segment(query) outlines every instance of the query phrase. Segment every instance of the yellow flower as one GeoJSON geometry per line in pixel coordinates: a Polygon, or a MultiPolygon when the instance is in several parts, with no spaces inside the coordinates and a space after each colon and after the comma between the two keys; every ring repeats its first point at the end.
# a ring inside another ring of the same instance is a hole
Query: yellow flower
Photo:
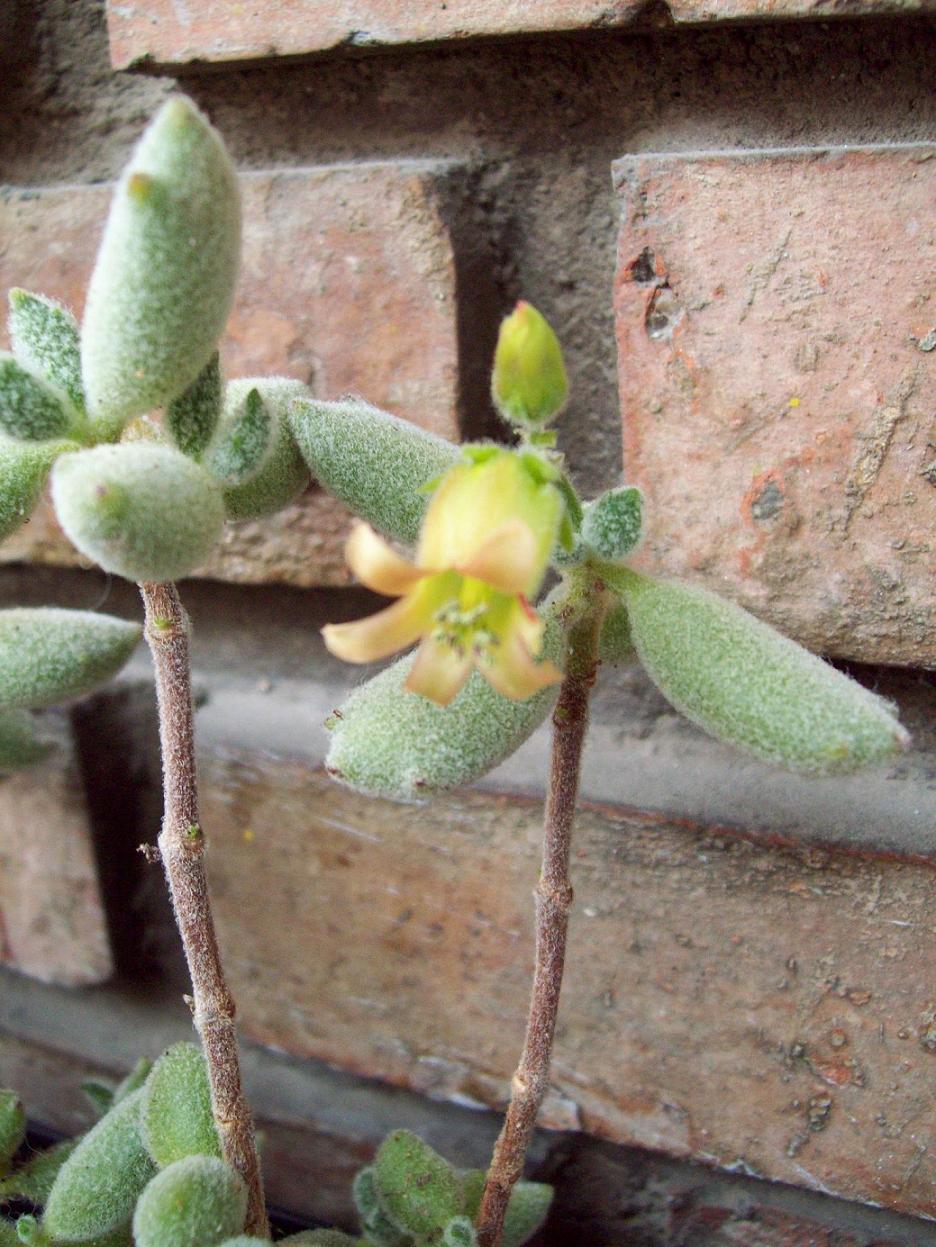
{"type": "Polygon", "coordinates": [[[496,347],[492,380],[492,398],[499,412],[509,422],[521,425],[543,425],[557,415],[564,405],[568,394],[568,383],[560,344],[548,321],[529,303],[520,301],[511,315],[502,322],[496,347]]]}
{"type": "Polygon", "coordinates": [[[468,449],[469,461],[459,463],[441,479],[423,521],[415,563],[405,560],[366,524],[357,522],[347,543],[346,559],[360,581],[376,591],[399,599],[395,604],[364,620],[324,627],[323,635],[329,651],[348,662],[366,663],[385,658],[422,640],[405,687],[444,706],[454,698],[475,666],[502,695],[518,701],[561,679],[561,673],[550,661],[538,662],[544,625],[529,601],[540,588],[556,538],[564,503],[552,483],[553,470],[538,457],[487,447],[468,449]]]}

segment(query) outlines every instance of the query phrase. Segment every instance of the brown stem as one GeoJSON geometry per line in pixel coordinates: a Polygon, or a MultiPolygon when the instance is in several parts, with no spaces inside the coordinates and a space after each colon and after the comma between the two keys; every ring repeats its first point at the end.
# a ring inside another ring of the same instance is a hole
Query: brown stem
{"type": "Polygon", "coordinates": [[[158,843],[191,978],[193,1019],[205,1054],[211,1090],[212,1108],[225,1160],[242,1176],[248,1188],[247,1233],[266,1238],[269,1233],[251,1113],[242,1089],[237,1046],[234,1001],[225,981],[210,904],[203,858],[205,846],[198,810],[189,647],[189,622],[174,584],[145,583],[140,586],[145,606],[147,640],[155,667],[163,771],[164,819],[158,843]]]}
{"type": "Polygon", "coordinates": [[[553,717],[553,735],[550,771],[544,819],[543,857],[540,877],[534,894],[536,914],[536,962],[523,1052],[511,1083],[511,1099],[487,1175],[477,1220],[479,1247],[498,1247],[511,1191],[521,1175],[541,1103],[547,1088],[565,957],[568,913],[574,895],[569,877],[571,840],[583,747],[587,728],[589,700],[598,665],[598,649],[606,596],[601,584],[586,590],[586,608],[570,628],[567,667],[553,717]]]}

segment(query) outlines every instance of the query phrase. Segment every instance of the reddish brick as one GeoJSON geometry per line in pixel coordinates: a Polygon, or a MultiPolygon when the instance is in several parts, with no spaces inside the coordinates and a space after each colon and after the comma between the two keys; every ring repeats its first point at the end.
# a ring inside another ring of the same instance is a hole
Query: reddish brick
{"type": "Polygon", "coordinates": [[[68,734],[60,732],[57,749],[40,765],[5,778],[0,786],[0,962],[46,982],[75,986],[103,982],[112,972],[111,953],[100,896],[84,794],[68,734]]]}
{"type": "MultiPolygon", "coordinates": [[[[554,31],[619,27],[639,22],[647,7],[646,0],[489,0],[450,0],[446,3],[415,4],[410,0],[326,0],[316,6],[315,21],[310,21],[307,0],[279,0],[273,4],[231,6],[219,0],[191,0],[183,7],[170,0],[151,0],[147,3],[108,0],[107,7],[112,62],[117,69],[144,63],[181,65],[191,61],[226,62],[315,53],[346,47],[366,47],[554,31]]],[[[846,9],[841,0],[668,0],[667,8],[674,22],[693,24],[732,20],[753,20],[930,11],[933,0],[849,0],[846,9]]]]}
{"type": "MultiPolygon", "coordinates": [[[[456,438],[456,339],[453,254],[435,195],[436,167],[416,162],[241,175],[245,215],[243,263],[237,301],[221,346],[227,375],[273,374],[294,376],[310,382],[321,397],[333,398],[352,391],[435,432],[456,438]]],[[[0,203],[0,291],[15,284],[58,297],[80,313],[112,188],[90,187],[11,192],[0,203]]],[[[302,585],[349,583],[341,552],[348,513],[315,490],[272,520],[231,527],[204,574],[233,581],[282,581],[302,585]]],[[[46,506],[29,525],[0,549],[0,559],[72,564],[81,563],[46,506]]]]}
{"type": "MultiPolygon", "coordinates": [[[[936,1217],[931,1165],[931,1090],[936,1053],[930,1051],[932,869],[920,864],[749,843],[723,831],[593,807],[579,816],[573,874],[576,891],[566,983],[545,1123],[936,1217]]],[[[539,803],[467,792],[405,810],[341,790],[305,764],[226,752],[201,759],[204,822],[215,844],[209,863],[222,944],[245,1032],[261,1042],[442,1098],[502,1104],[524,1030],[532,953],[531,887],[538,871],[539,803]]]]}
{"type": "Polygon", "coordinates": [[[936,661],[933,554],[936,525],[936,324],[930,286],[935,257],[936,148],[914,145],[900,147],[625,158],[614,170],[622,212],[616,306],[626,476],[647,494],[648,531],[636,563],[650,573],[686,576],[730,595],[817,650],[853,659],[932,666],[936,661]]]}

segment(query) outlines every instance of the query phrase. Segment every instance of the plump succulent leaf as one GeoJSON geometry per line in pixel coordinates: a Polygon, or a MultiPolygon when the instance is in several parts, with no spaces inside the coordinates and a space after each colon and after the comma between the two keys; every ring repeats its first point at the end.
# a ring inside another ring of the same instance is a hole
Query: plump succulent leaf
{"type": "Polygon", "coordinates": [[[76,420],[74,411],[67,406],[62,396],[38,376],[18,362],[12,355],[0,351],[0,431],[9,437],[32,442],[60,438],[74,431],[76,420]]]}
{"type": "Polygon", "coordinates": [[[628,556],[638,544],[641,535],[643,499],[640,489],[632,487],[621,487],[606,492],[585,506],[581,531],[582,542],[600,559],[612,562],[619,562],[628,556]]]}
{"type": "Polygon", "coordinates": [[[113,1103],[117,1104],[144,1085],[153,1067],[153,1062],[145,1057],[141,1057],[130,1071],[115,1087],[113,1095],[113,1103]]]}
{"type": "Polygon", "coordinates": [[[26,1119],[25,1110],[19,1097],[14,1091],[7,1089],[0,1089],[0,1171],[10,1162],[24,1141],[26,1128],[26,1119]]]}
{"type": "Polygon", "coordinates": [[[307,387],[296,379],[275,378],[237,379],[226,387],[221,421],[203,459],[205,467],[225,483],[224,501],[227,518],[237,521],[259,518],[275,513],[297,497],[308,486],[310,474],[293,438],[287,414],[293,401],[309,394],[307,387]]]}
{"type": "Polygon", "coordinates": [[[32,371],[40,375],[65,395],[77,413],[84,413],[85,405],[81,374],[80,345],[78,324],[73,314],[56,300],[14,287],[9,294],[10,315],[9,325],[13,351],[19,362],[32,371]]]}
{"type": "Polygon", "coordinates": [[[36,764],[50,753],[53,745],[39,737],[34,717],[25,710],[0,708],[0,773],[12,772],[36,764]]]}
{"type": "Polygon", "coordinates": [[[392,1223],[426,1243],[441,1243],[446,1224],[463,1212],[463,1194],[460,1180],[453,1167],[427,1144],[409,1131],[399,1130],[387,1136],[378,1150],[374,1164],[374,1186],[381,1208],[392,1223]]]}
{"type": "Polygon", "coordinates": [[[894,716],[891,705],[737,606],[699,587],[653,579],[624,570],[616,580],[626,602],[636,652],[652,679],[676,709],[712,735],[759,757],[805,774],[826,775],[849,772],[892,757],[907,745],[909,737],[894,716]]]}
{"type": "Polygon", "coordinates": [[[311,1230],[302,1231],[279,1240],[279,1244],[287,1244],[291,1247],[353,1247],[361,1241],[355,1237],[338,1230],[329,1228],[320,1228],[311,1230]]]}
{"type": "Polygon", "coordinates": [[[157,1061],[145,1084],[141,1114],[143,1137],[151,1157],[161,1169],[187,1156],[200,1154],[221,1157],[221,1146],[212,1115],[210,1089],[204,1056],[199,1045],[183,1042],[168,1048],[157,1061]]]}
{"type": "Polygon", "coordinates": [[[315,480],[375,528],[393,539],[415,544],[429,498],[420,489],[452,467],[461,457],[460,447],[357,399],[334,402],[307,399],[292,403],[290,421],[295,439],[315,480]]]}
{"type": "Polygon", "coordinates": [[[0,441],[0,540],[4,540],[25,523],[38,503],[54,462],[62,454],[79,448],[79,444],[69,440],[60,440],[37,442],[22,442],[2,437],[0,441]]]}
{"type": "Polygon", "coordinates": [[[144,133],[117,187],[89,287],[81,334],[83,382],[93,429],[99,438],[116,435],[124,421],[168,402],[192,384],[211,358],[231,306],[238,269],[240,241],[240,204],[235,172],[219,136],[188,98],[170,98],[144,133]]]}
{"type": "MultiPolygon", "coordinates": [[[[407,655],[356,688],[326,724],[332,735],[325,768],[335,779],[367,794],[398,800],[418,800],[438,791],[469,783],[490,771],[518,748],[546,718],[556,701],[558,687],[553,685],[523,701],[508,700],[499,693],[475,670],[462,690],[445,708],[404,688],[415,656],[407,655]]],[[[547,609],[543,656],[561,663],[565,635],[556,612],[547,609]]]]}
{"type": "Polygon", "coordinates": [[[218,353],[216,351],[205,367],[189,387],[169,403],[166,413],[166,427],[175,445],[184,453],[193,457],[199,457],[210,441],[220,415],[222,399],[222,383],[218,353]]]}
{"type": "MultiPolygon", "coordinates": [[[[551,1205],[554,1192],[551,1185],[520,1179],[513,1188],[506,1213],[500,1247],[519,1247],[535,1234],[545,1221],[551,1205]]],[[[462,1178],[465,1195],[465,1211],[470,1218],[475,1219],[479,1210],[486,1176],[484,1170],[477,1169],[463,1172],[462,1178]]]]}
{"type": "Polygon", "coordinates": [[[45,1204],[58,1173],[62,1166],[79,1144],[81,1136],[67,1139],[32,1155],[12,1173],[0,1181],[0,1203],[11,1200],[26,1200],[38,1206],[45,1204]]]}
{"type": "Polygon", "coordinates": [[[362,1228],[368,1241],[379,1247],[411,1247],[415,1240],[412,1235],[404,1231],[390,1220],[383,1210],[377,1194],[374,1167],[368,1166],[358,1172],[355,1177],[352,1188],[352,1194],[362,1228]]]}
{"type": "Polygon", "coordinates": [[[629,665],[637,659],[630,628],[630,624],[626,606],[618,601],[612,605],[603,621],[599,645],[599,655],[601,662],[613,665],[629,665]]]}
{"type": "Polygon", "coordinates": [[[184,577],[206,560],[218,540],[225,516],[220,487],[200,466],[174,448],[142,442],[128,444],[100,446],[58,459],[52,472],[52,498],[60,524],[78,550],[106,570],[134,581],[165,582],[184,577]]]}
{"type": "Polygon", "coordinates": [[[117,1105],[87,1133],[61,1167],[50,1190],[44,1213],[43,1228],[52,1239],[72,1243],[86,1243],[129,1226],[139,1196],[157,1170],[142,1141],[140,1128],[141,1090],[137,1090],[117,1105]]]}
{"type": "Polygon", "coordinates": [[[139,1198],[133,1217],[133,1234],[136,1247],[211,1247],[239,1233],[243,1229],[247,1204],[247,1190],[242,1178],[221,1159],[205,1155],[189,1155],[160,1171],[150,1182],[139,1198]]]}
{"type": "Polygon", "coordinates": [[[13,608],[0,611],[0,707],[41,707],[61,703],[84,695],[113,677],[127,661],[142,636],[140,625],[99,613],[55,608],[13,608]]]}

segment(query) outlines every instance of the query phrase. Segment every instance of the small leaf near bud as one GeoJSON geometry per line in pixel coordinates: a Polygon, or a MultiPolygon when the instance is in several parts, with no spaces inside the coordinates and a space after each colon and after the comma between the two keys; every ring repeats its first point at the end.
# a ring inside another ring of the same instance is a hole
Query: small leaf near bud
{"type": "Polygon", "coordinates": [[[61,1167],[78,1145],[82,1136],[67,1139],[33,1155],[7,1177],[0,1181],[0,1201],[22,1199],[41,1207],[47,1202],[51,1188],[61,1167]]]}
{"type": "Polygon", "coordinates": [[[243,1230],[247,1204],[247,1190],[242,1178],[228,1165],[217,1157],[202,1155],[190,1155],[168,1166],[153,1178],[139,1197],[133,1216],[133,1236],[136,1247],[212,1247],[243,1230]]]}
{"type": "Polygon", "coordinates": [[[391,1221],[383,1210],[377,1195],[374,1166],[369,1166],[359,1171],[355,1177],[352,1188],[352,1194],[362,1227],[368,1241],[379,1247],[412,1247],[413,1237],[391,1221]]]}
{"type": "Polygon", "coordinates": [[[22,1102],[14,1091],[0,1088],[0,1170],[10,1162],[24,1141],[26,1125],[25,1111],[22,1102]]]}
{"type": "Polygon", "coordinates": [[[0,437],[0,540],[4,539],[20,528],[28,519],[40,499],[53,464],[61,454],[80,449],[78,443],[65,440],[34,442],[22,442],[0,437]]]}
{"type": "Polygon", "coordinates": [[[378,1150],[374,1166],[375,1189],[382,1209],[393,1223],[427,1243],[440,1242],[446,1225],[462,1213],[463,1197],[460,1181],[453,1167],[412,1132],[397,1130],[387,1137],[378,1150]]]}
{"type": "Polygon", "coordinates": [[[529,303],[520,300],[512,314],[502,322],[495,353],[492,381],[492,397],[497,410],[508,423],[520,428],[542,425],[556,416],[564,406],[568,395],[568,385],[564,361],[558,339],[546,319],[529,303]]]}
{"type": "Polygon", "coordinates": [[[443,1232],[442,1241],[443,1247],[477,1247],[477,1236],[472,1222],[467,1216],[458,1216],[449,1221],[443,1232]]]}
{"type": "Polygon", "coordinates": [[[106,570],[134,581],[166,582],[186,576],[207,559],[219,538],[225,515],[220,487],[201,467],[172,447],[142,443],[103,445],[58,459],[52,474],[52,497],[59,522],[74,545],[86,556],[106,570]]]}
{"type": "Polygon", "coordinates": [[[52,299],[16,288],[9,293],[10,314],[9,323],[13,351],[18,361],[28,369],[40,375],[55,388],[63,392],[77,412],[84,413],[85,405],[81,376],[79,332],[77,321],[70,311],[52,299]]]}
{"type": "Polygon", "coordinates": [[[71,431],[76,420],[76,413],[68,408],[61,395],[57,393],[45,382],[22,365],[11,355],[0,352],[0,430],[9,437],[33,442],[62,437],[71,431]]]}
{"type": "Polygon", "coordinates": [[[215,429],[221,411],[222,395],[222,384],[218,352],[216,351],[203,370],[188,388],[170,402],[166,414],[166,426],[174,444],[185,454],[196,458],[205,450],[215,429]]]}
{"type": "Polygon", "coordinates": [[[314,478],[328,491],[385,536],[407,544],[415,544],[430,500],[423,488],[454,466],[462,456],[459,446],[355,398],[332,403],[314,399],[304,399],[292,404],[289,418],[295,440],[314,478]]]}
{"type": "Polygon", "coordinates": [[[607,491],[585,506],[581,532],[582,540],[588,550],[600,559],[614,563],[620,562],[632,552],[638,543],[641,535],[643,498],[640,490],[633,487],[624,487],[607,491]]]}

